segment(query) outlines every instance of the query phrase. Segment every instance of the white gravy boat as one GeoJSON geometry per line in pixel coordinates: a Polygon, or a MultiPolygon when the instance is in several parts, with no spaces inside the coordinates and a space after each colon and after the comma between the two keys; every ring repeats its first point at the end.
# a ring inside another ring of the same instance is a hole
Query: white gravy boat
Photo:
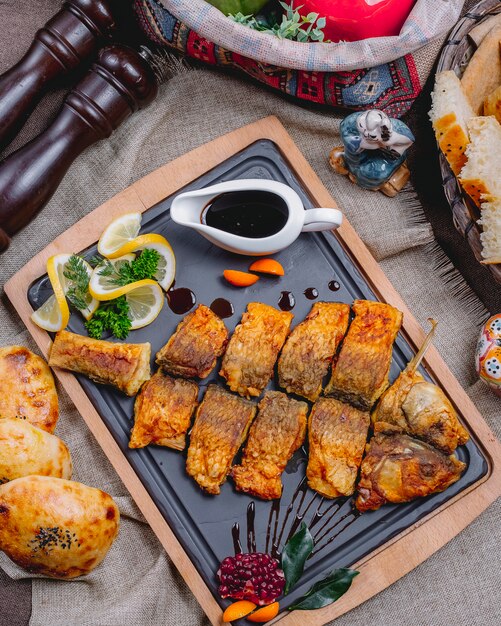
{"type": "Polygon", "coordinates": [[[271,255],[291,245],[302,232],[331,230],[340,226],[342,222],[342,214],[338,209],[318,208],[306,210],[298,194],[289,186],[276,181],[260,179],[242,179],[220,183],[203,189],[182,193],[176,196],[171,206],[171,218],[175,223],[194,229],[214,244],[231,252],[252,256],[271,255]],[[239,235],[202,223],[202,215],[205,207],[222,194],[238,191],[262,191],[274,193],[285,201],[287,213],[286,221],[282,228],[273,235],[261,237],[248,237],[239,235]]]}

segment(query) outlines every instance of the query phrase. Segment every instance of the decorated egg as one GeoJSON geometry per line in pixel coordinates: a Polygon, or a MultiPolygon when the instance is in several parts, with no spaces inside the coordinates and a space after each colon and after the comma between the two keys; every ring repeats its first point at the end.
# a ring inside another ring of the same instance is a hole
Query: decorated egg
{"type": "Polygon", "coordinates": [[[497,395],[501,396],[501,313],[491,317],[483,326],[477,345],[475,360],[476,370],[481,380],[487,384],[497,395]]]}

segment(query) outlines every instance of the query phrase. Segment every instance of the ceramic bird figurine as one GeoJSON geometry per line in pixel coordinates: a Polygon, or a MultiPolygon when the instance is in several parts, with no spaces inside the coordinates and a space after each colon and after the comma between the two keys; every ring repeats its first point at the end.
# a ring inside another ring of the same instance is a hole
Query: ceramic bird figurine
{"type": "Polygon", "coordinates": [[[496,314],[489,319],[483,326],[478,340],[475,359],[476,370],[481,380],[489,386],[496,395],[501,396],[501,314],[496,314]]]}
{"type": "Polygon", "coordinates": [[[352,182],[365,189],[382,191],[385,195],[393,197],[406,185],[410,174],[406,164],[406,153],[415,140],[411,131],[404,123],[397,119],[389,118],[383,111],[375,110],[352,113],[341,122],[340,129],[343,146],[334,148],[330,154],[330,165],[339,173],[348,176],[352,182]]]}

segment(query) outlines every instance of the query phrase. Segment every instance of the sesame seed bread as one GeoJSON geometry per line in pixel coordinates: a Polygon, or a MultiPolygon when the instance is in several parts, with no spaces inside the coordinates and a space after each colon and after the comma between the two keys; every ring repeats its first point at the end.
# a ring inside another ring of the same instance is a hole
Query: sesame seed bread
{"type": "Polygon", "coordinates": [[[474,117],[468,122],[468,130],[470,137],[470,142],[466,150],[467,161],[461,171],[459,176],[462,187],[470,196],[479,207],[482,202],[482,194],[501,198],[501,126],[494,116],[474,117]]]}
{"type": "Polygon", "coordinates": [[[481,206],[481,218],[478,223],[483,226],[480,236],[482,247],[483,264],[492,264],[501,263],[501,197],[484,196],[481,206]]]}
{"type": "Polygon", "coordinates": [[[447,159],[455,175],[458,175],[466,161],[465,151],[469,140],[467,123],[475,114],[469,102],[462,89],[460,80],[452,70],[441,72],[436,75],[435,87],[432,93],[432,108],[429,114],[435,133],[437,141],[441,150],[447,159]]]}

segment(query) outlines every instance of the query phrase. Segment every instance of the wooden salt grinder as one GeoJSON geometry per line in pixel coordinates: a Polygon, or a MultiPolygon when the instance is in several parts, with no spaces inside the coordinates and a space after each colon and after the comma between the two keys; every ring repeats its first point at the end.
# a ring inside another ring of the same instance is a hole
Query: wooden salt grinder
{"type": "Polygon", "coordinates": [[[46,91],[58,78],[74,69],[84,60],[96,52],[103,39],[114,27],[114,20],[106,0],[67,0],[60,11],[37,32],[29,49],[19,62],[0,77],[0,151],[10,142],[24,124],[46,91]]]}
{"type": "Polygon", "coordinates": [[[0,166],[0,252],[7,248],[10,236],[26,225],[36,213],[50,199],[75,158],[86,148],[99,140],[106,138],[131,114],[149,104],[157,96],[158,84],[154,71],[144,57],[149,53],[145,50],[140,54],[129,47],[114,45],[100,51],[97,62],[83,79],[69,94],[53,123],[39,136],[22,148],[8,157],[0,166]]]}

